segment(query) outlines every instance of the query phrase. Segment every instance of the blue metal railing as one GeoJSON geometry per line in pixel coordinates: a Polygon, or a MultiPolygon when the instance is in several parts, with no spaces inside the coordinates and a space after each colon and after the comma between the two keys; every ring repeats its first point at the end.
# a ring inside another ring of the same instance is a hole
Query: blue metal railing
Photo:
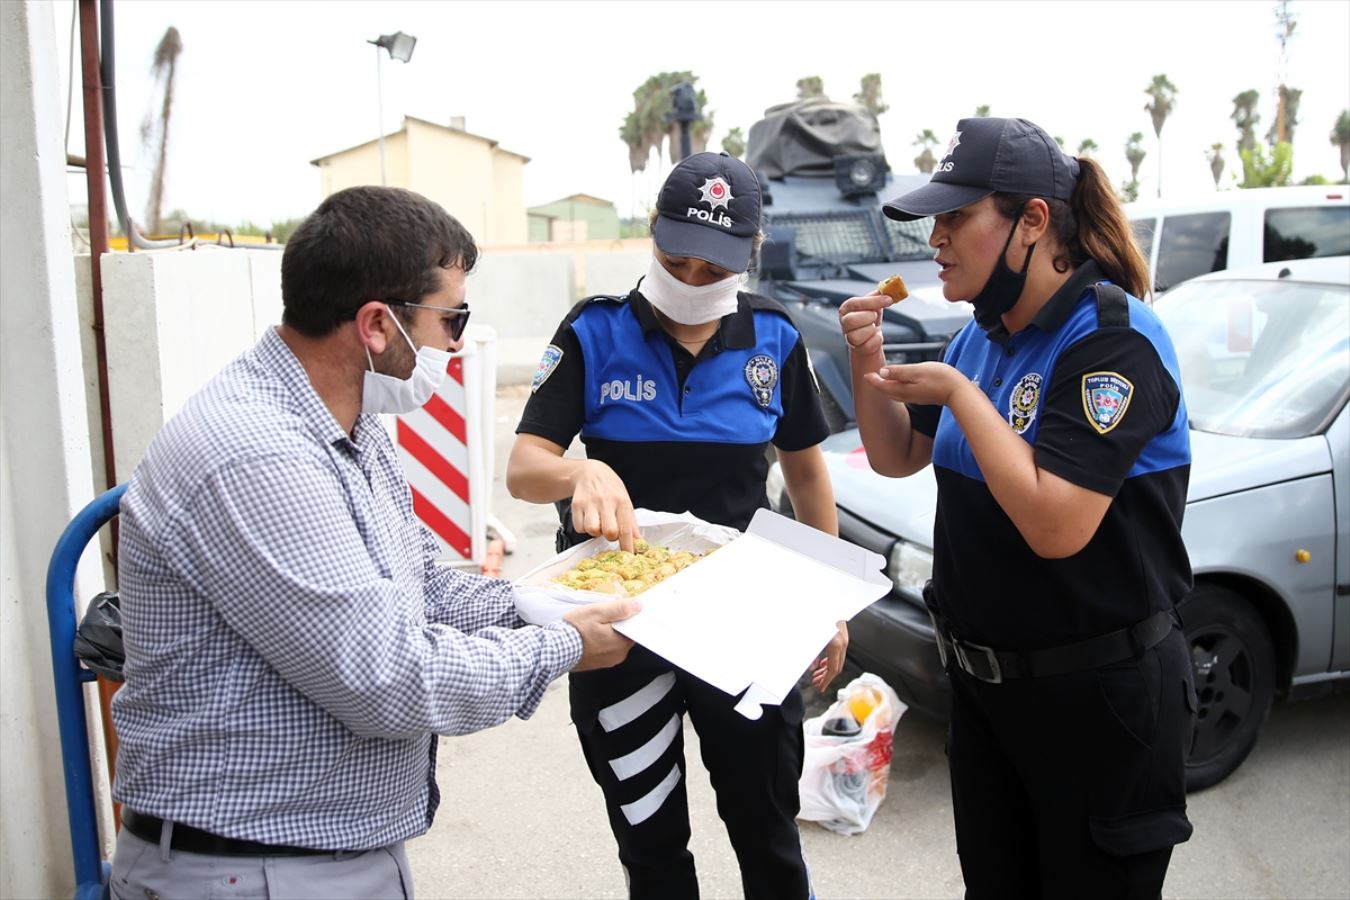
{"type": "Polygon", "coordinates": [[[81,666],[74,652],[76,629],[74,582],[76,569],[87,545],[105,523],[117,515],[120,499],[127,485],[119,485],[96,498],[72,519],[56,544],[49,566],[46,584],[46,596],[61,748],[76,881],[75,900],[96,900],[102,895],[106,874],[98,833],[89,744],[82,683],[96,680],[95,675],[81,666]]]}

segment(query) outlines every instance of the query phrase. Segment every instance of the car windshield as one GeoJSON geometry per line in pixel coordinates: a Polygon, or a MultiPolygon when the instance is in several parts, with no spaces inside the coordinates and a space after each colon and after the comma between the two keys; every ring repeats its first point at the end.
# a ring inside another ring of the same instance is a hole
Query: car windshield
{"type": "Polygon", "coordinates": [[[1166,325],[1177,351],[1192,429],[1227,435],[1290,439],[1315,434],[1344,403],[1350,390],[1350,293],[1345,285],[1268,281],[1221,280],[1183,283],[1158,300],[1155,310],[1166,325]]]}

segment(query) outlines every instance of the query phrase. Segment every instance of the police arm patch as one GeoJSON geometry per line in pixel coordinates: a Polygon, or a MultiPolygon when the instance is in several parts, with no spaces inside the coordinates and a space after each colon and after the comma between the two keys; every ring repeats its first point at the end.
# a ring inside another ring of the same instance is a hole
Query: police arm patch
{"type": "Polygon", "coordinates": [[[1082,401],[1087,420],[1099,434],[1106,434],[1115,428],[1126,415],[1135,386],[1127,379],[1116,372],[1094,372],[1082,376],[1082,401]]]}
{"type": "Polygon", "coordinates": [[[546,348],[539,363],[538,367],[532,378],[531,393],[536,392],[549,378],[560,362],[564,354],[563,350],[557,346],[550,344],[546,348]]]}

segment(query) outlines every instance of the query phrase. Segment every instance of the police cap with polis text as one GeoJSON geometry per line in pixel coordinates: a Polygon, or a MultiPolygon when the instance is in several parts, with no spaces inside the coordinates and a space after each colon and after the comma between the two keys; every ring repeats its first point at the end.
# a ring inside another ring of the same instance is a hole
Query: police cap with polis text
{"type": "Polygon", "coordinates": [[[904,221],[947,213],[997,192],[1069,200],[1079,173],[1079,163],[1062,150],[1056,141],[1038,126],[1024,119],[980,117],[961,119],[928,184],[885,203],[882,209],[889,218],[904,221]]]}
{"type": "Polygon", "coordinates": [[[663,184],[657,199],[658,215],[652,228],[655,246],[667,255],[702,259],[731,272],[740,273],[748,270],[755,236],[759,231],[761,218],[761,192],[755,173],[743,162],[724,153],[703,152],[689,156],[678,164],[663,184]]]}

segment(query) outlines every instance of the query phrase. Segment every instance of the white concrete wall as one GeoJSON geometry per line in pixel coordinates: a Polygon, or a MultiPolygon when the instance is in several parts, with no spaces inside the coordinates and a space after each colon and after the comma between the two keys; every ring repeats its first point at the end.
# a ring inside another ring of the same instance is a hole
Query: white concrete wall
{"type": "Polygon", "coordinates": [[[467,281],[468,300],[473,311],[473,323],[491,326],[497,335],[497,379],[499,383],[527,383],[534,373],[543,350],[575,300],[573,255],[569,253],[484,253],[467,281]]]}
{"type": "MultiPolygon", "coordinates": [[[[0,668],[3,672],[0,712],[0,897],[69,897],[74,884],[52,680],[50,646],[44,600],[45,574],[54,544],[69,521],[93,496],[74,272],[71,260],[63,141],[64,103],[59,87],[53,9],[49,2],[0,2],[0,198],[0,668]]],[[[76,586],[85,601],[96,586],[85,568],[76,586]]]]}
{"type": "Polygon", "coordinates": [[[281,322],[280,251],[201,247],[195,251],[165,251],[108,255],[103,258],[104,315],[108,349],[109,387],[118,482],[125,482],[159,429],[191,395],[234,358],[252,346],[265,329],[281,322]]]}
{"type": "Polygon", "coordinates": [[[584,288],[586,295],[603,294],[625,294],[634,287],[641,276],[645,275],[653,257],[650,250],[628,250],[611,252],[594,252],[586,254],[585,261],[586,278],[584,288]]]}

